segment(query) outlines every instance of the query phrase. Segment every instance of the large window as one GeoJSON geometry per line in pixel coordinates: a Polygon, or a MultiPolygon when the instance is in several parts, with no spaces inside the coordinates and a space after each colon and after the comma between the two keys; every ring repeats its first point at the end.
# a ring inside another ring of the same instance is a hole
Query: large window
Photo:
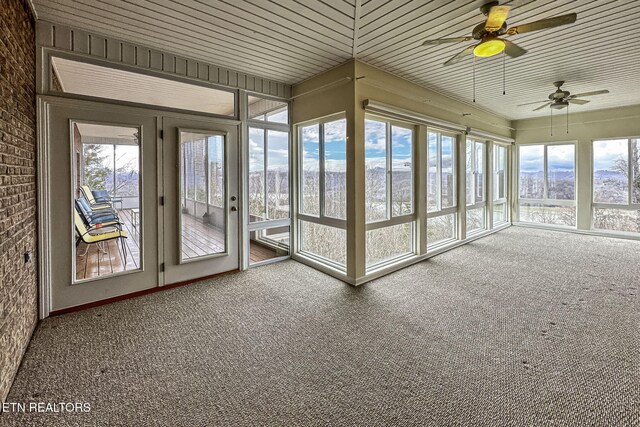
{"type": "Polygon", "coordinates": [[[366,119],[365,124],[365,197],[367,222],[383,221],[395,217],[413,213],[413,198],[412,149],[413,132],[411,128],[398,126],[389,122],[376,119],[366,119]]]}
{"type": "Polygon", "coordinates": [[[508,217],[507,209],[508,189],[507,162],[507,147],[497,144],[493,145],[493,224],[498,225],[507,221],[508,217]]]}
{"type": "Polygon", "coordinates": [[[535,145],[523,145],[519,147],[519,221],[527,222],[572,226],[576,226],[575,179],[575,144],[537,144],[535,145]]]}
{"type": "Polygon", "coordinates": [[[299,164],[299,245],[300,251],[342,271],[346,266],[346,181],[346,118],[328,120],[302,126],[298,128],[299,164]]]}
{"type": "Polygon", "coordinates": [[[598,229],[640,233],[640,139],[631,139],[599,140],[593,142],[593,228],[598,229]]]}
{"type": "Polygon", "coordinates": [[[456,168],[456,139],[455,135],[429,129],[427,137],[427,250],[457,237],[456,168]]]}
{"type": "Polygon", "coordinates": [[[413,225],[415,220],[414,214],[413,153],[413,130],[411,126],[379,118],[367,117],[365,121],[365,215],[367,223],[367,233],[366,240],[367,252],[366,261],[367,269],[373,269],[405,255],[414,253],[413,225]]]}
{"type": "Polygon", "coordinates": [[[485,172],[486,166],[486,143],[471,139],[466,139],[466,146],[466,229],[468,234],[486,229],[486,185],[487,177],[485,172]]]}

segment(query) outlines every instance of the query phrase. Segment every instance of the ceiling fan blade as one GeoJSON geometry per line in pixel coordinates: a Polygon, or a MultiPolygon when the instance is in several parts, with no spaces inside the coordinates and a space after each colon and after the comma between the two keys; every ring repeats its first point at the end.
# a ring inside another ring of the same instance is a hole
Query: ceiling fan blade
{"type": "Polygon", "coordinates": [[[449,43],[454,43],[467,41],[472,39],[472,37],[457,37],[453,38],[446,38],[427,40],[422,43],[423,46],[432,45],[437,45],[449,43]]]}
{"type": "Polygon", "coordinates": [[[505,53],[511,57],[514,58],[524,55],[527,51],[528,50],[522,48],[515,44],[507,40],[503,40],[505,44],[505,53]]]}
{"type": "Polygon", "coordinates": [[[599,91],[595,91],[578,94],[572,95],[569,97],[572,99],[580,97],[591,96],[604,94],[608,94],[610,92],[607,90],[597,90],[599,91]]]}
{"type": "Polygon", "coordinates": [[[532,105],[542,103],[548,103],[549,101],[550,100],[545,100],[543,101],[538,101],[527,103],[522,104],[518,104],[517,107],[532,105]]]}
{"type": "Polygon", "coordinates": [[[485,30],[488,32],[494,32],[499,30],[507,19],[511,6],[506,6],[500,5],[491,7],[485,25],[485,30]]]}
{"type": "Polygon", "coordinates": [[[590,102],[589,100],[573,99],[569,99],[568,102],[572,104],[581,105],[583,105],[590,102]]]}
{"type": "Polygon", "coordinates": [[[536,108],[533,110],[531,111],[538,111],[543,109],[551,105],[552,103],[553,102],[549,102],[541,106],[536,108]]]}
{"type": "Polygon", "coordinates": [[[472,54],[474,49],[475,45],[471,45],[460,52],[444,63],[444,65],[450,65],[458,62],[462,60],[466,56],[472,54]]]}
{"type": "Polygon", "coordinates": [[[577,19],[577,13],[572,13],[555,17],[532,22],[530,23],[524,24],[509,28],[506,33],[508,35],[512,35],[519,34],[551,28],[574,23],[577,19]]]}

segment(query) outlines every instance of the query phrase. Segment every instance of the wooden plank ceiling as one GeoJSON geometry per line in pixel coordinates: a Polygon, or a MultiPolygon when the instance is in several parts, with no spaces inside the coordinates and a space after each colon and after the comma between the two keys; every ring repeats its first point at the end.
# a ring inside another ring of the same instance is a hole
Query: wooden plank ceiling
{"type": "MultiPolygon", "coordinates": [[[[472,56],[457,64],[445,67],[444,62],[470,43],[423,47],[421,43],[424,39],[470,35],[472,28],[484,20],[478,9],[483,0],[226,0],[32,0],[39,19],[55,22],[203,60],[241,71],[292,84],[302,81],[354,57],[428,88],[467,103],[472,101],[472,56]]],[[[578,21],[574,25],[514,36],[509,39],[529,51],[525,56],[506,60],[506,95],[502,95],[502,57],[479,58],[476,63],[476,104],[510,120],[549,115],[548,108],[534,113],[530,107],[516,108],[518,104],[545,99],[554,90],[553,81],[566,80],[564,88],[574,94],[607,88],[612,93],[591,98],[589,104],[571,107],[573,112],[640,104],[640,0],[535,0],[512,9],[508,22],[514,25],[572,12],[578,13],[578,21]]]]}

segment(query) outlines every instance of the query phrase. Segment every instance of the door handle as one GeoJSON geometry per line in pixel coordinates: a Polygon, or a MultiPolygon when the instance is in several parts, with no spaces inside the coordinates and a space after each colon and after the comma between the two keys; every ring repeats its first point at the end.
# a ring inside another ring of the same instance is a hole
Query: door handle
{"type": "Polygon", "coordinates": [[[237,207],[233,206],[229,209],[233,212],[237,211],[237,207]]]}

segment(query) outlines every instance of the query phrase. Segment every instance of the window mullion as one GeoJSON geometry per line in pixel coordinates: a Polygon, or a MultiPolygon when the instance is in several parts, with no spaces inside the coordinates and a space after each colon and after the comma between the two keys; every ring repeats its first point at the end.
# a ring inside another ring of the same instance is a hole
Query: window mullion
{"type": "Polygon", "coordinates": [[[385,140],[386,148],[386,166],[387,170],[386,179],[386,193],[387,195],[386,218],[389,219],[392,217],[392,209],[393,205],[392,194],[392,148],[391,133],[392,126],[388,121],[385,126],[386,130],[386,142],[385,140]]]}
{"type": "Polygon", "coordinates": [[[442,139],[442,135],[439,131],[437,134],[436,155],[436,191],[437,205],[436,207],[439,212],[442,208],[442,145],[441,141],[442,139]]]}
{"type": "Polygon", "coordinates": [[[628,158],[627,163],[627,177],[628,175],[627,181],[629,185],[629,198],[627,204],[630,208],[633,201],[633,178],[634,180],[633,173],[633,145],[630,138],[627,141],[628,158]]]}
{"type": "Polygon", "coordinates": [[[473,139],[471,142],[471,177],[472,175],[471,183],[471,187],[472,201],[471,205],[474,206],[476,202],[476,190],[477,160],[476,143],[473,139]]]}
{"type": "Polygon", "coordinates": [[[264,176],[263,199],[265,219],[271,218],[268,211],[268,140],[267,135],[268,133],[266,129],[263,129],[263,160],[264,176]]]}
{"type": "Polygon", "coordinates": [[[543,158],[544,156],[543,167],[543,199],[547,201],[548,195],[548,145],[544,144],[544,153],[543,158]]]}
{"type": "Polygon", "coordinates": [[[319,188],[319,215],[321,218],[325,218],[325,155],[324,144],[325,146],[324,129],[325,123],[321,123],[319,126],[319,139],[318,137],[319,145],[319,188]]]}

